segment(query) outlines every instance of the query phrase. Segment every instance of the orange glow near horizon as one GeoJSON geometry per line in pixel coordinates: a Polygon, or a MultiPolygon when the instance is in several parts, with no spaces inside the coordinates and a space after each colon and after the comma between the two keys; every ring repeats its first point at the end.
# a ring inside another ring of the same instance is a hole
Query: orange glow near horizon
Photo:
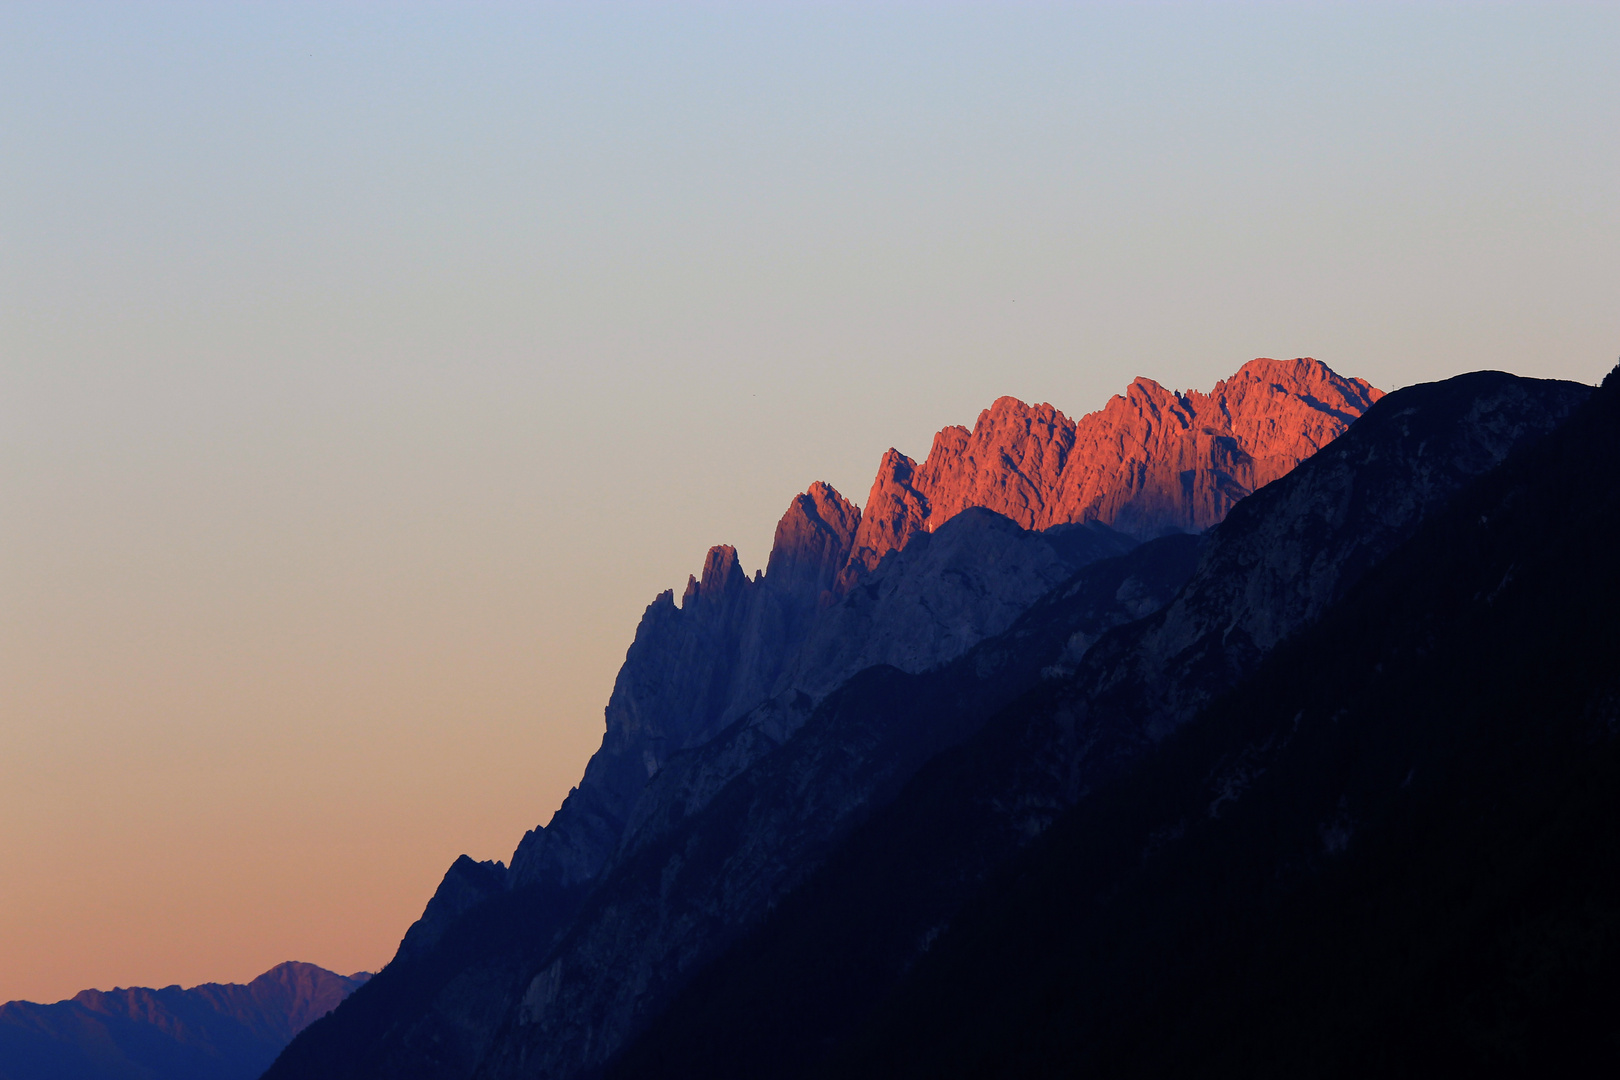
{"type": "Polygon", "coordinates": [[[10,703],[49,724],[1,733],[4,884],[0,889],[0,999],[56,1000],[87,988],[247,980],[286,959],[306,960],[346,974],[381,967],[456,855],[507,859],[523,830],[547,819],[600,739],[600,707],[568,700],[562,669],[601,662],[569,642],[542,645],[544,627],[490,625],[485,634],[459,642],[399,628],[392,640],[340,640],[342,635],[305,626],[297,638],[259,611],[178,643],[170,633],[158,658],[137,639],[153,630],[79,627],[57,639],[4,642],[24,672],[10,703]],[[540,656],[498,640],[536,642],[540,656]],[[570,705],[576,720],[543,712],[570,705]]]}

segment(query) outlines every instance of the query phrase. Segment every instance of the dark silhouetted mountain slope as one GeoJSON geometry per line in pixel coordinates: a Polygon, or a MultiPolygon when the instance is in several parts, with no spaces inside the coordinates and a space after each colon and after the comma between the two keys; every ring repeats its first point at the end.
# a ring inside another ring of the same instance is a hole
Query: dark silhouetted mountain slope
{"type": "Polygon", "coordinates": [[[254,1080],[296,1034],[334,1008],[368,977],[364,973],[344,977],[308,963],[284,962],[247,984],[204,984],[190,988],[87,990],[66,1001],[50,1004],[15,1001],[0,1005],[0,1080],[254,1080]]]}
{"type": "MultiPolygon", "coordinates": [[[[531,985],[537,965],[576,918],[580,901],[601,882],[586,884],[551,871],[529,875],[459,859],[391,964],[339,1014],[307,1031],[278,1061],[270,1076],[468,1076],[484,1055],[503,1018],[531,985]]],[[[1024,608],[1073,573],[1076,566],[1134,544],[1105,529],[1085,525],[1033,534],[988,511],[968,512],[884,562],[858,590],[826,611],[845,626],[837,659],[849,675],[882,660],[924,669],[993,632],[1001,632],[1024,608]]],[[[606,877],[674,822],[703,808],[725,785],[794,734],[809,716],[815,700],[795,688],[761,703],[697,747],[644,740],[646,714],[625,708],[625,730],[642,724],[635,738],[611,727],[609,738],[654,751],[653,767],[642,770],[641,792],[619,788],[612,848],[596,854],[595,878],[606,877]]],[[[712,560],[704,579],[717,587],[689,589],[686,606],[669,606],[645,619],[618,685],[645,702],[666,691],[661,673],[642,682],[642,645],[654,673],[680,660],[651,647],[656,642],[689,643],[726,626],[765,585],[732,572],[734,557],[728,549],[712,560]]],[[[629,775],[622,752],[596,758],[629,775]]],[[[612,789],[602,784],[591,796],[600,808],[612,789]]],[[[690,670],[680,677],[695,686],[690,670]]]]}
{"type": "Polygon", "coordinates": [[[824,1072],[839,1077],[1614,1075],[1620,1064],[1620,623],[1613,616],[1620,599],[1620,373],[1560,429],[1485,476],[1364,577],[1318,624],[1279,647],[1251,678],[1095,791],[975,902],[824,1072]]]}
{"type": "Polygon", "coordinates": [[[941,933],[997,866],[1251,672],[1281,642],[1308,625],[1469,482],[1502,461],[1513,447],[1551,431],[1590,391],[1584,387],[1481,373],[1392,393],[1330,447],[1242,504],[1210,534],[1193,578],[1163,610],[1099,636],[1079,635],[1044,669],[1045,679],[1008,703],[965,743],[928,763],[893,803],[864,824],[763,925],[690,983],[612,1071],[615,1076],[786,1077],[801,1074],[851,1030],[941,933]]]}
{"type": "MultiPolygon", "coordinates": [[[[867,668],[829,696],[792,737],[730,780],[696,813],[676,818],[606,875],[559,946],[536,972],[506,1020],[479,1076],[569,1075],[598,1065],[656,1012],[673,989],[769,912],[778,899],[809,876],[849,830],[890,802],[923,761],[969,735],[1001,706],[1035,684],[1076,634],[1098,634],[1166,601],[1192,568],[1197,538],[1177,535],[1085,568],[1074,579],[1067,602],[1040,605],[1002,634],[936,670],[912,675],[886,665],[867,668]]],[[[935,544],[948,537],[952,523],[933,537],[935,544]]],[[[1000,528],[1023,532],[995,515],[1000,528]]]]}

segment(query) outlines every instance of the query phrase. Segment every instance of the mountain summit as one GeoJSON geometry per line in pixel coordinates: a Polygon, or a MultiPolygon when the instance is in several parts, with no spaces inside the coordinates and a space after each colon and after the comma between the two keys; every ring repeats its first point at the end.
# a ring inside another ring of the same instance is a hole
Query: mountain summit
{"type": "Polygon", "coordinates": [[[1196,532],[1218,523],[1238,500],[1282,476],[1337,437],[1384,394],[1364,380],[1342,377],[1316,359],[1257,359],[1208,392],[1172,392],[1151,379],[1139,377],[1098,411],[1073,421],[1049,404],[1031,405],[1003,396],[980,414],[972,430],[957,425],[941,429],[921,465],[893,448],[885,455],[875,478],[840,586],[845,589],[919,531],[931,531],[970,506],[995,510],[1028,529],[1094,521],[1143,540],[1172,531],[1196,532]]]}

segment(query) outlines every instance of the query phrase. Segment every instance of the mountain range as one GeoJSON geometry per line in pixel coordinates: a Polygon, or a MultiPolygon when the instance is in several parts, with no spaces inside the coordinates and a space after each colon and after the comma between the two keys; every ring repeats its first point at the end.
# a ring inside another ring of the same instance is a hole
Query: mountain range
{"type": "Polygon", "coordinates": [[[83,991],[71,999],[49,1005],[14,1000],[0,1005],[0,1080],[250,1080],[262,1074],[285,1045],[312,1022],[327,1014],[369,977],[365,972],[345,977],[308,963],[282,963],[246,984],[202,984],[185,990],[178,986],[83,991]]]}
{"type": "MultiPolygon", "coordinates": [[[[608,1065],[611,1076],[1096,1075],[1335,1072],[1335,1053],[1304,1040],[1293,1057],[1234,1056],[1229,1068],[1211,1069],[1201,1038],[1230,1046],[1287,1025],[1223,1008],[1220,1031],[1195,1028],[1165,987],[1183,950],[1217,941],[1240,916],[1265,933],[1268,893],[1356,842],[1366,808],[1313,775],[1303,782],[1315,805],[1250,810],[1303,715],[1276,700],[1270,680],[1312,687],[1325,660],[1299,654],[1300,642],[1365,592],[1367,575],[1416,543],[1431,518],[1561,421],[1584,398],[1586,389],[1483,373],[1393,393],[1327,449],[1240,505],[1204,538],[1196,566],[1171,601],[1147,616],[1075,645],[1033,633],[1064,601],[1064,592],[1045,599],[1003,647],[1058,659],[961,743],[935,756],[766,918],[693,976],[608,1065]],[[1301,848],[1253,868],[1248,893],[1229,897],[1237,855],[1197,848],[1205,824],[1238,820],[1241,805],[1255,834],[1239,840],[1261,847],[1287,825],[1301,848]],[[1138,878],[1191,852],[1203,879],[1138,878]],[[1156,1066],[1151,1056],[1186,1025],[1181,1053],[1156,1066]],[[1159,1020],[1130,1040],[1109,1010],[1117,1006],[1131,1021],[1159,1020]],[[1253,726],[1261,704],[1269,706],[1275,729],[1253,726]],[[1120,1004],[1132,991],[1146,1004],[1131,1012],[1120,1004]],[[1139,825],[1143,802],[1160,812],[1139,825]]],[[[1230,968],[1199,969],[1211,1007],[1246,985],[1240,946],[1220,957],[1230,968]]],[[[1320,693],[1317,706],[1331,717],[1362,688],[1339,685],[1320,693]]],[[[1447,556],[1430,551],[1429,577],[1437,581],[1447,556]]],[[[1272,975],[1269,994],[1287,998],[1290,984],[1272,975]]],[[[1425,698],[1417,711],[1446,709],[1448,703],[1425,698]]],[[[1375,611],[1363,613],[1363,629],[1381,627],[1375,611]]],[[[1324,938],[1338,932],[1330,921],[1311,928],[1324,938]]],[[[1340,735],[1353,748],[1363,732],[1340,735]]]]}
{"type": "Polygon", "coordinates": [[[1002,397],[969,428],[944,428],[921,463],[890,449],[861,508],[821,482],[789,501],[763,572],[746,575],[733,547],[715,546],[679,595],[663,592],[646,608],[606,706],[604,740],[561,808],[519,841],[510,864],[457,859],[384,970],[295,1036],[265,1075],[276,1080],[921,1076],[1330,1075],[1611,1071],[1619,1062],[1620,864],[1609,827],[1620,786],[1620,684],[1613,541],[1620,519],[1620,373],[1598,388],[1483,371],[1385,393],[1309,359],[1256,360],[1206,393],[1175,393],[1143,378],[1087,417],[1002,397]]]}
{"type": "MultiPolygon", "coordinates": [[[[1620,842],[1620,630],[1613,615],[1620,593],[1620,368],[1545,439],[1520,439],[1505,461],[1468,484],[1309,624],[1275,648],[1247,678],[1111,775],[986,886],[917,963],[891,981],[884,1001],[842,1028],[839,1044],[810,1071],[780,1057],[757,1075],[1045,1077],[1077,1075],[1612,1076],[1620,1059],[1620,842]]],[[[706,1012],[734,1000],[742,982],[711,977],[682,1010],[669,1010],[615,1075],[678,1075],[695,1040],[726,1037],[733,1019],[706,1012]]],[[[789,943],[785,926],[750,959],[789,943]]],[[[781,975],[751,988],[782,998],[781,975]]],[[[741,1075],[752,1070],[724,1065],[704,1075],[741,1075]]]]}

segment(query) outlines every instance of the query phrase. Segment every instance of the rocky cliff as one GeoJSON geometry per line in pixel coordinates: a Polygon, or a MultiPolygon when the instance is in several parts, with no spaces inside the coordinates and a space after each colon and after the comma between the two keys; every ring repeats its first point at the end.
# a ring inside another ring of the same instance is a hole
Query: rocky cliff
{"type": "MultiPolygon", "coordinates": [[[[861,670],[880,665],[915,675],[948,663],[1008,628],[1030,604],[1086,565],[1127,552],[1144,537],[1198,530],[1219,520],[1239,498],[1275,479],[1340,433],[1381,395],[1362,381],[1342,378],[1314,360],[1256,360],[1208,393],[1177,394],[1142,379],[1100,411],[1073,422],[1050,406],[1000,399],[973,428],[946,428],[921,466],[892,449],[884,458],[864,513],[823,483],[796,497],[782,516],[765,572],[748,577],[731,547],[715,546],[679,598],[664,592],[647,608],[608,702],[603,744],[552,821],[524,836],[509,868],[457,864],[391,966],[355,1004],[299,1040],[272,1076],[469,1076],[495,1038],[494,1015],[507,995],[541,993],[522,969],[561,940],[586,894],[689,816],[704,813],[719,793],[792,738],[815,711],[861,670]],[[502,951],[492,933],[450,933],[494,903],[527,944],[502,951]]],[[[1109,610],[1139,614],[1168,597],[1131,596],[1128,588],[1109,610]]],[[[916,739],[894,768],[939,743],[949,727],[916,739]]],[[[760,896],[769,901],[785,879],[772,878],[760,896]]]]}
{"type": "MultiPolygon", "coordinates": [[[[948,664],[916,674],[883,663],[865,668],[824,699],[787,739],[753,751],[740,770],[730,760],[737,743],[755,738],[746,720],[713,741],[673,760],[668,771],[682,786],[660,791],[662,775],[647,790],[660,795],[556,949],[538,965],[497,1034],[479,1076],[579,1076],[600,1065],[661,1007],[675,989],[765,916],[782,897],[813,874],[851,829],[891,801],[924,761],[960,740],[1041,678],[1042,669],[1073,635],[1099,635],[1165,603],[1191,570],[1198,546],[1196,537],[1174,535],[1119,556],[1089,563],[1060,586],[1061,599],[1029,612],[948,664]],[[719,770],[721,783],[692,784],[688,778],[719,770]]],[[[988,511],[971,511],[946,524],[924,545],[910,544],[900,558],[950,540],[980,517],[1006,533],[1039,537],[988,511]]]]}
{"type": "MultiPolygon", "coordinates": [[[[963,725],[898,793],[869,776],[865,762],[903,760],[892,748],[842,760],[840,747],[880,742],[894,729],[905,747],[926,741],[905,711],[887,703],[872,673],[847,685],[807,722],[800,734],[740,781],[803,770],[815,783],[785,800],[800,808],[834,807],[796,819],[792,830],[774,820],[776,790],[762,790],[745,811],[735,806],[724,856],[687,839],[666,862],[672,887],[655,895],[659,918],[637,910],[628,895],[603,894],[655,930],[644,950],[682,923],[681,904],[719,907],[734,944],[722,958],[688,965],[685,988],[669,1003],[657,1001],[658,979],[577,981],[596,996],[591,1008],[569,1008],[569,952],[562,952],[555,1004],[588,1021],[574,1032],[543,1012],[505,1036],[529,1055],[492,1052],[489,1076],[580,1075],[635,1026],[632,1001],[659,1018],[611,1072],[615,1078],[697,1074],[713,1078],[802,1075],[875,1007],[1010,857],[1256,670],[1279,645],[1305,630],[1472,481],[1558,425],[1590,392],[1586,387],[1486,372],[1400,391],[1379,403],[1346,435],[1238,508],[1207,536],[1196,569],[1169,601],[1125,578],[1111,599],[1135,603],[1134,616],[1101,626],[1072,620],[1070,605],[1102,562],[1038,603],[1009,634],[982,642],[959,663],[923,678],[961,678],[945,698],[975,703],[967,720],[917,685],[905,692],[934,726],[963,725]],[[771,865],[803,873],[764,917],[739,902],[768,877],[771,865]],[[851,831],[824,855],[796,847],[840,814],[851,831]],[[1041,665],[1038,684],[1012,682],[996,655],[1041,665]],[[1007,695],[991,708],[992,685],[1007,695]],[[793,853],[773,859],[756,848],[793,853]]],[[[722,822],[704,817],[684,824],[682,836],[699,837],[722,822]]],[[[1242,759],[1225,764],[1233,788],[1247,782],[1242,759]]],[[[645,968],[621,954],[611,968],[637,974],[645,968]]],[[[670,970],[684,957],[671,947],[670,970]]]]}
{"type": "Polygon", "coordinates": [[[1142,377],[1102,409],[1074,421],[1048,404],[1032,406],[1006,396],[981,413],[972,431],[956,425],[940,431],[921,465],[892,448],[880,463],[840,586],[847,588],[885,555],[971,506],[995,510],[1026,528],[1041,529],[1062,523],[1097,522],[1143,539],[1169,531],[1200,531],[1220,521],[1236,502],[1286,473],[1339,435],[1383,394],[1363,380],[1341,377],[1317,360],[1303,358],[1286,361],[1255,359],[1208,392],[1176,393],[1142,377]]]}
{"type": "Polygon", "coordinates": [[[897,1078],[1126,1076],[1605,1076],[1620,1070],[1620,842],[1613,824],[1620,809],[1620,568],[1612,550],[1620,525],[1620,370],[1547,439],[1528,440],[1368,571],[1307,630],[1285,641],[1233,693],[1221,697],[1067,815],[1012,875],[994,883],[819,1076],[897,1078]]]}
{"type": "Polygon", "coordinates": [[[822,482],[794,499],[779,523],[765,573],[749,579],[729,546],[710,549],[700,577],[690,579],[678,606],[671,591],[658,597],[645,613],[606,710],[607,732],[581,783],[547,827],[528,833],[513,856],[512,884],[552,881],[570,885],[592,880],[620,840],[640,791],[672,752],[702,743],[762,703],[803,692],[812,704],[861,668],[881,661],[915,672],[945,662],[1001,628],[1052,582],[1049,567],[1013,561],[974,594],[939,558],[885,574],[883,588],[849,597],[890,556],[972,508],[993,511],[1028,531],[1068,524],[1091,524],[1086,551],[1074,547],[1063,566],[1070,572],[1089,559],[1125,550],[1126,538],[1202,529],[1219,521],[1240,498],[1276,479],[1339,435],[1382,394],[1363,380],[1341,377],[1318,361],[1256,359],[1208,392],[1174,393],[1141,378],[1102,409],[1074,422],[1053,407],[1003,398],[982,413],[974,429],[943,428],[921,466],[893,449],[883,458],[864,513],[822,482]]]}

